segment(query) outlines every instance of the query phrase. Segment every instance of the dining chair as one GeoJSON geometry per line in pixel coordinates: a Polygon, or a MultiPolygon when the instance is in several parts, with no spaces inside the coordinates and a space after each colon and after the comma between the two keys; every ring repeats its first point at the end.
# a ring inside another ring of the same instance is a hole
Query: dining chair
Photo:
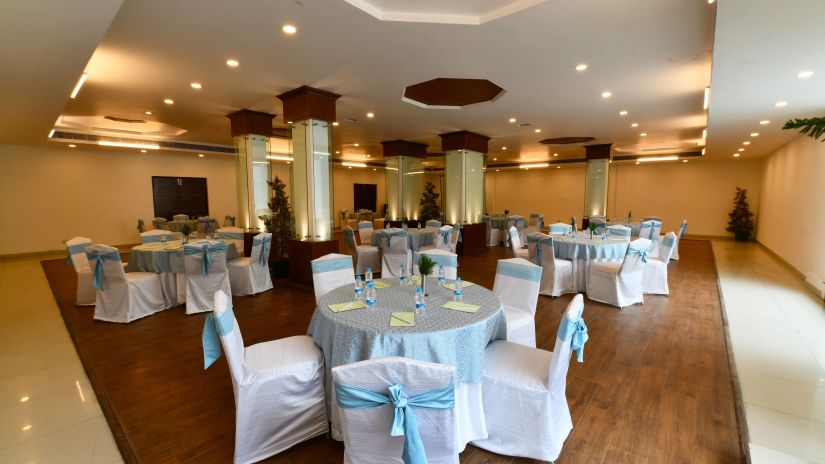
{"type": "Polygon", "coordinates": [[[586,287],[588,298],[622,308],[637,303],[644,303],[642,282],[643,278],[644,267],[648,259],[647,256],[651,241],[643,237],[630,243],[622,262],[600,262],[596,261],[590,263],[586,287]]]}
{"type": "Polygon", "coordinates": [[[77,275],[76,306],[89,306],[95,304],[96,292],[93,282],[91,269],[85,252],[86,248],[92,244],[91,239],[84,237],[74,237],[65,243],[67,251],[67,263],[72,265],[77,275]]]}
{"type": "Polygon", "coordinates": [[[511,226],[508,231],[510,248],[514,258],[520,258],[529,259],[529,250],[522,248],[522,243],[518,232],[515,226],[511,226]]]}
{"type": "MultiPolygon", "coordinates": [[[[380,248],[367,244],[362,240],[362,245],[358,245],[356,241],[354,231],[346,225],[343,231],[344,235],[344,244],[348,248],[355,259],[355,274],[360,275],[365,273],[368,267],[374,272],[380,272],[381,268],[380,248]]],[[[370,243],[368,240],[366,243],[370,243]]]]}
{"type": "Polygon", "coordinates": [[[435,235],[436,243],[433,248],[435,248],[449,252],[452,252],[453,245],[454,227],[450,225],[444,225],[439,227],[436,231],[435,235]]]}
{"type": "Polygon", "coordinates": [[[408,237],[408,232],[401,229],[393,228],[395,229],[386,229],[382,232],[381,239],[381,277],[400,277],[400,266],[404,265],[408,272],[412,269],[412,254],[409,248],[408,237]]]}
{"type": "Polygon", "coordinates": [[[582,294],[577,294],[569,303],[561,320],[552,352],[529,347],[506,341],[494,341],[485,350],[485,368],[482,386],[485,416],[488,434],[488,439],[474,441],[472,445],[503,455],[523,457],[544,461],[554,461],[559,457],[565,441],[573,427],[572,417],[565,393],[571,355],[574,350],[578,351],[578,361],[583,363],[583,349],[588,337],[587,329],[582,317],[584,306],[582,294]]]}
{"type": "Polygon", "coordinates": [[[536,250],[535,262],[542,267],[542,271],[539,293],[546,296],[557,297],[565,293],[575,292],[574,281],[573,265],[572,261],[555,257],[554,242],[553,237],[547,235],[541,234],[535,246],[536,250]]]}
{"type": "Polygon", "coordinates": [[[403,463],[407,464],[418,463],[458,464],[456,438],[455,367],[448,365],[438,364],[401,357],[382,357],[335,367],[331,370],[335,398],[344,438],[344,463],[403,463]]]}
{"type": "Polygon", "coordinates": [[[96,294],[94,319],[111,322],[127,323],[166,309],[159,278],[156,273],[142,272],[134,272],[126,273],[121,262],[119,250],[106,245],[96,244],[86,248],[85,252],[91,271],[96,294]]]}
{"type": "Polygon", "coordinates": [[[449,280],[455,280],[458,274],[457,271],[458,265],[457,254],[441,249],[429,249],[431,250],[422,251],[416,254],[417,259],[415,260],[414,269],[415,273],[419,275],[418,268],[418,261],[422,255],[426,255],[436,263],[433,273],[430,277],[437,277],[438,266],[442,266],[445,271],[445,278],[449,280]]]}
{"type": "Polygon", "coordinates": [[[261,233],[252,238],[252,247],[249,257],[240,257],[227,262],[227,267],[232,295],[240,296],[257,294],[274,288],[270,274],[269,259],[272,237],[272,233],[261,233]]]}
{"type": "Polygon", "coordinates": [[[359,239],[362,245],[370,245],[374,231],[373,224],[371,221],[361,221],[357,223],[359,239]]]}
{"type": "Polygon", "coordinates": [[[611,225],[606,228],[609,236],[611,237],[621,238],[627,241],[630,241],[632,229],[623,225],[615,224],[617,225],[611,225]]]}
{"type": "Polygon", "coordinates": [[[182,234],[162,229],[155,229],[141,233],[140,234],[142,244],[153,243],[160,243],[163,241],[162,236],[165,236],[166,241],[179,240],[182,234]]]}
{"type": "Polygon", "coordinates": [[[594,225],[596,233],[601,233],[605,231],[606,227],[606,219],[603,217],[594,216],[589,218],[589,225],[594,225]]]}
{"type": "Polygon", "coordinates": [[[570,224],[562,223],[555,223],[549,225],[549,231],[550,235],[562,235],[571,232],[573,228],[570,224]]]}
{"type": "Polygon", "coordinates": [[[426,221],[426,227],[430,228],[430,227],[434,228],[439,229],[442,225],[441,221],[432,219],[426,221]]]}
{"type": "Polygon", "coordinates": [[[536,347],[535,322],[535,315],[542,273],[542,268],[522,258],[498,259],[493,291],[499,297],[504,310],[507,328],[507,340],[516,343],[532,347],[536,347]]]}
{"type": "Polygon", "coordinates": [[[679,259],[679,245],[682,240],[687,232],[687,220],[685,219],[682,223],[680,227],[676,242],[674,244],[673,251],[671,255],[671,259],[678,261],[679,259]]]}
{"type": "Polygon", "coordinates": [[[235,244],[239,256],[244,256],[244,231],[242,228],[234,227],[220,227],[215,232],[215,238],[228,243],[230,242],[235,244]]]}
{"type": "Polygon", "coordinates": [[[210,311],[213,309],[213,300],[215,292],[220,290],[229,295],[232,293],[228,272],[226,258],[226,247],[225,243],[218,241],[203,240],[184,244],[184,263],[186,278],[186,314],[192,314],[210,311]]]}
{"type": "Polygon", "coordinates": [[[163,229],[163,230],[167,229],[168,220],[164,218],[160,217],[156,217],[151,220],[155,229],[163,229]]]}
{"type": "Polygon", "coordinates": [[[335,253],[331,253],[311,261],[311,266],[316,305],[324,295],[330,291],[345,284],[350,284],[355,282],[355,278],[353,270],[352,256],[335,253]]]}
{"type": "Polygon", "coordinates": [[[203,331],[204,364],[206,369],[221,355],[221,347],[226,356],[232,382],[235,404],[234,462],[238,464],[252,463],[266,459],[310,438],[324,434],[328,431],[324,386],[324,357],[310,336],[300,335],[260,343],[245,347],[239,326],[233,312],[230,297],[219,289],[214,295],[213,311],[207,318],[203,331]]]}
{"type": "Polygon", "coordinates": [[[457,245],[461,238],[461,223],[457,223],[452,226],[452,233],[450,237],[450,244],[449,251],[453,253],[457,253],[457,245]]]}
{"type": "Polygon", "coordinates": [[[678,239],[675,233],[671,231],[665,235],[659,248],[659,255],[655,257],[648,256],[647,263],[644,267],[642,286],[645,294],[669,295],[668,278],[668,265],[673,251],[678,239]]]}
{"type": "Polygon", "coordinates": [[[173,215],[173,220],[176,221],[184,221],[189,220],[189,216],[185,214],[175,214],[177,215],[173,215]]]}

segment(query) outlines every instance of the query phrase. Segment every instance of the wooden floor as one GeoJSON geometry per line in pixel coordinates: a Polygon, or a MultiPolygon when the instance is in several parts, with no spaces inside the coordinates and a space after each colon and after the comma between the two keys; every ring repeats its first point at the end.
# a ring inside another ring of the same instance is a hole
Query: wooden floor
{"type": "MultiPolygon", "coordinates": [[[[587,300],[584,315],[591,339],[586,346],[584,365],[572,360],[568,378],[567,395],[575,426],[557,462],[596,463],[743,463],[714,262],[710,242],[685,240],[680,245],[681,261],[670,263],[670,297],[646,296],[645,303],[621,310],[587,300]]],[[[126,462],[155,463],[230,463],[233,455],[234,406],[231,382],[225,356],[204,372],[201,343],[205,315],[185,316],[182,305],[127,325],[92,321],[93,307],[74,307],[75,274],[62,260],[44,261],[43,266],[68,328],[126,462]]],[[[274,290],[254,297],[234,297],[234,308],[246,345],[305,333],[314,307],[314,296],[276,282],[274,290]]],[[[343,445],[321,436],[297,446],[265,462],[280,463],[342,463],[343,445]]],[[[492,289],[496,259],[508,257],[505,248],[495,247],[482,254],[459,258],[460,276],[492,289]]],[[[539,347],[552,350],[559,319],[571,295],[553,299],[541,295],[536,318],[539,347]]],[[[525,463],[534,461],[496,455],[470,446],[461,456],[462,463],[525,463]]]]}

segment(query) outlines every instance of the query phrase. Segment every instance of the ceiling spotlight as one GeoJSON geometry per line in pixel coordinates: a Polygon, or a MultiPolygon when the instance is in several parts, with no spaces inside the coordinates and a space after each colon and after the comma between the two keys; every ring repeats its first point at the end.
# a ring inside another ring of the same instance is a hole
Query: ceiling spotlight
{"type": "Polygon", "coordinates": [[[147,115],[151,115],[154,114],[150,111],[145,111],[145,114],[147,115]]]}
{"type": "Polygon", "coordinates": [[[541,129],[538,129],[538,128],[533,131],[536,133],[540,133],[541,131],[541,129]]]}
{"type": "Polygon", "coordinates": [[[71,99],[75,99],[77,95],[84,83],[88,76],[86,72],[82,73],[79,79],[71,93],[70,96],[71,99]]]}
{"type": "Polygon", "coordinates": [[[745,141],[741,144],[745,145],[749,145],[752,143],[749,141],[745,141]]]}
{"type": "Polygon", "coordinates": [[[355,147],[359,147],[359,143],[355,143],[354,145],[355,147]]]}
{"type": "Polygon", "coordinates": [[[578,65],[574,68],[578,71],[585,71],[588,67],[588,65],[583,63],[578,65]]]}
{"type": "Polygon", "coordinates": [[[741,152],[745,151],[745,148],[739,148],[738,151],[741,152]]]}
{"type": "Polygon", "coordinates": [[[710,4],[711,4],[715,3],[715,0],[707,0],[707,3],[710,4]]]}
{"type": "Polygon", "coordinates": [[[511,123],[515,123],[517,121],[516,118],[510,117],[512,118],[509,118],[508,122],[511,123]]]}
{"type": "Polygon", "coordinates": [[[339,124],[336,120],[335,122],[332,122],[332,126],[336,126],[335,127],[339,126],[339,124]]]}
{"type": "Polygon", "coordinates": [[[203,153],[199,153],[198,156],[198,157],[203,158],[205,155],[203,153]]]}
{"type": "Polygon", "coordinates": [[[553,155],[554,157],[558,157],[558,153],[554,153],[553,155]]]}
{"type": "Polygon", "coordinates": [[[140,152],[143,153],[147,153],[147,150],[145,149],[141,149],[140,152]]]}
{"type": "Polygon", "coordinates": [[[77,146],[74,144],[69,144],[68,147],[70,148],[74,148],[77,146]]]}
{"type": "Polygon", "coordinates": [[[374,113],[370,112],[369,112],[366,114],[367,118],[374,118],[374,113]]]}
{"type": "Polygon", "coordinates": [[[171,98],[167,98],[163,100],[165,104],[170,105],[174,104],[174,100],[170,99],[171,98]]]}
{"type": "Polygon", "coordinates": [[[646,137],[647,135],[647,133],[643,132],[639,135],[642,137],[646,137]]]}
{"type": "Polygon", "coordinates": [[[335,151],[335,154],[340,154],[340,151],[335,151]]]}
{"type": "Polygon", "coordinates": [[[27,425],[23,426],[21,430],[23,431],[27,431],[31,429],[33,427],[30,425],[27,425]]]}
{"type": "Polygon", "coordinates": [[[685,159],[686,160],[682,160],[683,163],[687,163],[689,161],[685,159]]]}
{"type": "Polygon", "coordinates": [[[239,66],[239,62],[237,60],[233,59],[227,59],[226,61],[226,65],[230,67],[237,67],[239,66]]]}
{"type": "Polygon", "coordinates": [[[25,402],[29,400],[29,397],[27,396],[23,396],[20,400],[20,402],[25,402]]]}
{"type": "Polygon", "coordinates": [[[286,24],[282,26],[282,31],[287,34],[292,35],[296,33],[297,32],[297,28],[293,25],[289,24],[286,24]]]}
{"type": "Polygon", "coordinates": [[[775,103],[775,107],[784,107],[788,105],[788,102],[786,101],[779,101],[775,103]]]}
{"type": "Polygon", "coordinates": [[[560,166],[556,166],[557,169],[560,169],[562,167],[560,166]]]}
{"type": "Polygon", "coordinates": [[[369,158],[372,156],[370,154],[366,154],[366,157],[369,158]]]}
{"type": "Polygon", "coordinates": [[[622,116],[626,116],[628,113],[628,111],[624,110],[623,110],[619,112],[619,115],[622,116]]]}
{"type": "Polygon", "coordinates": [[[802,71],[798,73],[798,78],[802,79],[806,79],[812,77],[814,74],[814,72],[809,70],[805,70],[807,71],[802,71]]]}
{"type": "Polygon", "coordinates": [[[638,165],[641,163],[638,161],[636,161],[635,164],[638,165]]]}
{"type": "Polygon", "coordinates": [[[378,169],[376,168],[371,169],[374,171],[375,171],[378,169]]]}
{"type": "Polygon", "coordinates": [[[770,121],[768,120],[762,120],[758,123],[761,125],[765,125],[770,124],[770,121]]]}
{"type": "Polygon", "coordinates": [[[639,124],[634,122],[635,123],[630,124],[632,125],[630,126],[634,128],[639,126],[639,124]]]}
{"type": "Polygon", "coordinates": [[[755,132],[753,132],[749,135],[752,137],[758,137],[759,135],[759,133],[755,132]]]}
{"type": "Polygon", "coordinates": [[[601,95],[602,98],[610,98],[612,96],[612,92],[608,91],[604,91],[601,95]]]}
{"type": "Polygon", "coordinates": [[[503,145],[502,150],[507,150],[507,148],[508,147],[504,146],[503,145]]]}
{"type": "Polygon", "coordinates": [[[201,83],[195,82],[193,82],[189,84],[192,88],[197,90],[202,89],[203,85],[201,83]]]}
{"type": "Polygon", "coordinates": [[[735,157],[740,157],[740,154],[739,153],[735,153],[734,152],[733,157],[737,158],[735,157]]]}
{"type": "Polygon", "coordinates": [[[497,161],[497,158],[493,158],[493,161],[497,161]]]}

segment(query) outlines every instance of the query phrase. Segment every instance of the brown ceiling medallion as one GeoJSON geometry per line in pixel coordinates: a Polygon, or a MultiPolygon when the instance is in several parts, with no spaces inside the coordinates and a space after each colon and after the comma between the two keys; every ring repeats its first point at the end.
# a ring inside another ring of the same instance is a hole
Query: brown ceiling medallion
{"type": "Polygon", "coordinates": [[[482,102],[493,101],[504,93],[504,89],[486,79],[438,78],[412,85],[405,88],[402,100],[426,108],[442,108],[453,109],[482,102]]]}
{"type": "Polygon", "coordinates": [[[561,137],[557,138],[552,138],[540,140],[539,143],[549,145],[557,145],[576,144],[583,143],[595,140],[593,137],[561,137]]]}

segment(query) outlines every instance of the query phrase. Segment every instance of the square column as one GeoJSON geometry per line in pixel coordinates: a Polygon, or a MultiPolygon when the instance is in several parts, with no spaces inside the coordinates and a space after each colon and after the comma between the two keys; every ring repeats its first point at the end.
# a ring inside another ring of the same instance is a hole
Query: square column
{"type": "Polygon", "coordinates": [[[263,230],[264,225],[259,216],[268,214],[269,187],[267,182],[271,179],[271,172],[270,165],[267,155],[269,151],[269,137],[272,131],[271,123],[275,115],[247,110],[240,110],[229,115],[234,144],[237,152],[236,177],[238,227],[255,230],[263,230]]]}
{"type": "Polygon", "coordinates": [[[447,222],[454,224],[461,224],[461,240],[457,250],[459,254],[465,255],[486,249],[486,226],[481,222],[485,207],[485,175],[484,158],[488,150],[489,137],[465,131],[440,134],[444,156],[444,161],[446,185],[444,191],[444,210],[447,222]]]}
{"type": "Polygon", "coordinates": [[[588,217],[597,216],[607,216],[607,200],[608,184],[609,166],[613,153],[613,144],[601,144],[599,145],[589,145],[585,147],[586,153],[586,175],[584,216],[588,217]]]}
{"type": "Polygon", "coordinates": [[[386,168],[386,180],[385,187],[388,219],[396,221],[406,218],[410,220],[418,220],[419,214],[420,202],[424,189],[424,163],[427,145],[399,140],[382,142],[386,168]]]}

